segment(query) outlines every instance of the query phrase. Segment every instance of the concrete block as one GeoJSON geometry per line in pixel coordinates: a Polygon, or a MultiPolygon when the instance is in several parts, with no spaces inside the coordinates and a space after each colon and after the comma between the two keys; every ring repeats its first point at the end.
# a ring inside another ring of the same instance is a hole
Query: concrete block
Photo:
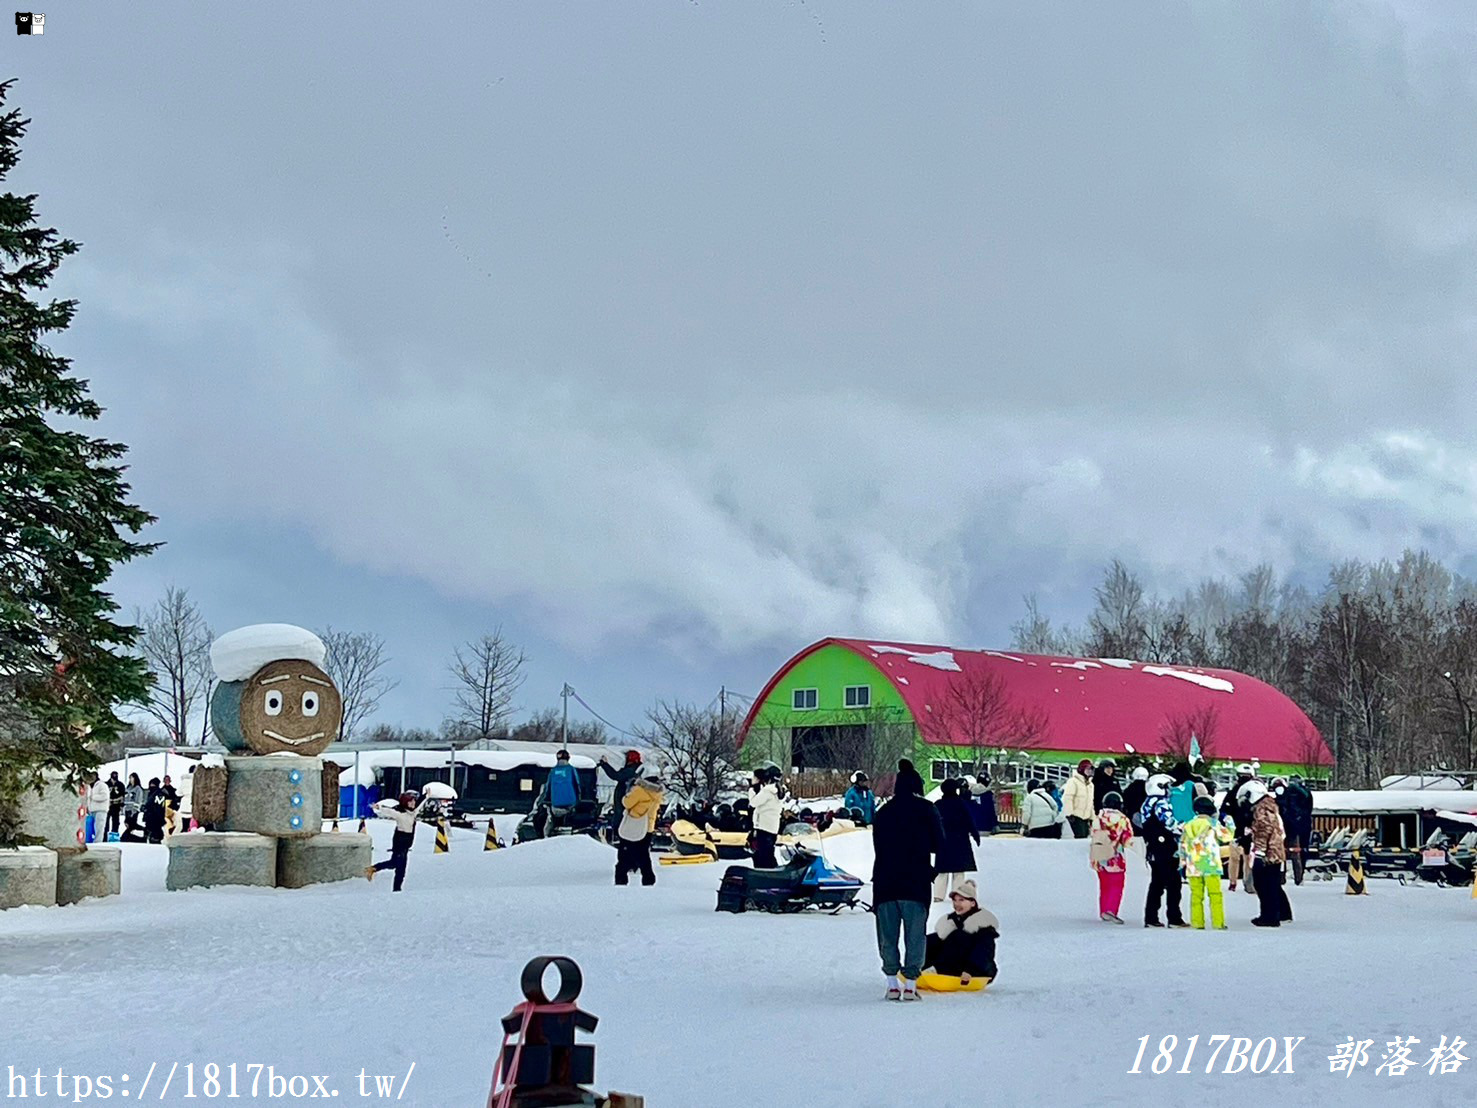
{"type": "Polygon", "coordinates": [[[57,851],[57,904],[62,905],[75,903],[85,898],[115,896],[121,892],[121,848],[116,845],[95,845],[83,850],[57,851]]]}
{"type": "Polygon", "coordinates": [[[322,763],[320,759],[287,754],[227,756],[225,760],[228,775],[225,818],[220,830],[282,837],[316,835],[322,831],[322,763]]]}
{"type": "Polygon", "coordinates": [[[0,910],[26,905],[51,906],[56,905],[57,879],[57,854],[46,847],[31,846],[0,851],[0,910]]]}
{"type": "Polygon", "coordinates": [[[170,837],[166,842],[169,854],[166,888],[176,890],[199,886],[238,885],[273,887],[276,881],[276,860],[277,840],[267,836],[245,833],[192,831],[170,837]]]}
{"type": "Polygon", "coordinates": [[[34,790],[25,790],[20,799],[22,834],[42,839],[42,845],[52,848],[73,849],[85,844],[85,803],[76,789],[66,786],[64,774],[47,772],[42,795],[38,797],[34,790]]]}
{"type": "Polygon", "coordinates": [[[279,887],[298,888],[313,884],[364,878],[365,869],[372,863],[372,844],[369,834],[328,832],[305,838],[283,838],[279,843],[277,858],[277,883],[279,887]]]}

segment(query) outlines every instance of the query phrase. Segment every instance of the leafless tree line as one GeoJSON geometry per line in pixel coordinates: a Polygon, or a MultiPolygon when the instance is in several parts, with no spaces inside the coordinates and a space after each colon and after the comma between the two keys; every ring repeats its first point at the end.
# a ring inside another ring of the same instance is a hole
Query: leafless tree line
{"type": "MultiPolygon", "coordinates": [[[[1370,787],[1385,775],[1436,767],[1477,770],[1477,583],[1462,578],[1424,551],[1406,551],[1398,561],[1345,561],[1331,567],[1323,586],[1315,591],[1280,579],[1269,566],[1257,566],[1233,582],[1210,578],[1174,597],[1151,596],[1135,573],[1117,559],[1109,564],[1095,592],[1095,606],[1083,628],[1052,622],[1029,596],[1024,617],[1014,626],[1014,647],[1023,651],[1222,668],[1240,671],[1277,687],[1300,705],[1330,744],[1337,760],[1335,781],[1350,787],[1370,787]]],[[[1217,720],[1165,720],[1165,737],[1178,747],[1197,731],[1203,754],[1211,759],[1218,731],[1217,720]]],[[[1296,738],[1311,763],[1318,737],[1306,732],[1296,738]]]]}

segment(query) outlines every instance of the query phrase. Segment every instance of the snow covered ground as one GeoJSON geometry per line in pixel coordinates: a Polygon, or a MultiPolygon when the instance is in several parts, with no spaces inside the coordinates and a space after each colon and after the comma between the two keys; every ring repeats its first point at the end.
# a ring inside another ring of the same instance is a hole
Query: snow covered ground
{"type": "MultiPolygon", "coordinates": [[[[1419,1063],[1444,1034],[1477,1042],[1471,938],[1477,907],[1466,891],[1371,882],[1372,896],[1345,898],[1340,883],[1312,883],[1291,891],[1297,922],[1276,932],[1250,928],[1254,897],[1228,894],[1230,932],[1172,932],[1100,924],[1085,843],[997,839],[980,847],[982,900],[1002,919],[1001,979],[984,994],[930,997],[915,1006],[884,1002],[870,915],[736,916],[713,912],[722,864],[661,868],[655,889],[612,887],[613,851],[587,839],[558,839],[484,855],[479,834],[455,831],[452,854],[434,856],[432,833],[420,831],[403,895],[391,895],[389,876],[299,891],[220,889],[166,893],[164,847],[126,846],[123,897],[66,908],[0,912],[0,1083],[11,1073],[130,1074],[134,1090],[151,1063],[160,1063],[148,1100],[171,1062],[272,1063],[279,1073],[325,1074],[343,1102],[360,1103],[358,1074],[413,1074],[401,1103],[448,1108],[483,1104],[499,1037],[498,1021],[518,999],[517,974],[530,955],[568,953],[585,971],[584,1007],[598,1016],[597,1087],[644,1093],[651,1108],[804,1104],[808,1108],[914,1105],[1185,1103],[1362,1104],[1397,1094],[1405,1104],[1468,1104],[1477,1085],[1477,1060],[1450,1074],[1375,1075],[1388,1039],[1414,1035],[1419,1063]],[[1294,1074],[1203,1074],[1213,1033],[1259,1039],[1307,1036],[1294,1053],[1294,1074]],[[1147,1073],[1162,1036],[1186,1038],[1201,1035],[1190,1075],[1147,1073]],[[1374,1040],[1368,1065],[1349,1077],[1330,1074],[1328,1056],[1349,1036],[1374,1040]],[[1129,1074],[1142,1035],[1151,1036],[1139,1076],[1129,1074]]],[[[865,831],[827,841],[831,859],[868,878],[871,840],[865,831]]],[[[1124,917],[1135,918],[1146,884],[1141,862],[1132,867],[1124,917]]],[[[385,821],[372,821],[379,856],[389,840],[385,821]]]]}

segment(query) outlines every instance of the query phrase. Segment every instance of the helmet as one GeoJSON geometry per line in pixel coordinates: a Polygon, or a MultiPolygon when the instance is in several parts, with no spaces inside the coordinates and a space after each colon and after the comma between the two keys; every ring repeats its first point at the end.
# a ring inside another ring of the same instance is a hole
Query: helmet
{"type": "Polygon", "coordinates": [[[1165,797],[1174,781],[1169,775],[1160,773],[1149,777],[1146,783],[1146,795],[1150,797],[1165,797]]]}
{"type": "Polygon", "coordinates": [[[853,784],[860,784],[865,783],[869,780],[867,774],[861,771],[857,771],[852,776],[851,780],[853,784]]]}
{"type": "Polygon", "coordinates": [[[1272,788],[1285,787],[1288,783],[1287,778],[1280,776],[1273,779],[1272,784],[1272,788]]]}
{"type": "Polygon", "coordinates": [[[1105,758],[1098,762],[1098,768],[1103,770],[1116,769],[1116,764],[1114,760],[1110,758],[1105,758]]]}
{"type": "Polygon", "coordinates": [[[1085,758],[1080,760],[1077,767],[1078,772],[1085,773],[1093,769],[1093,765],[1090,759],[1085,758]]]}
{"type": "Polygon", "coordinates": [[[768,781],[779,780],[782,775],[780,768],[773,761],[766,761],[761,763],[756,767],[754,772],[756,777],[762,781],[768,781]]]}
{"type": "Polygon", "coordinates": [[[640,752],[634,749],[630,749],[625,752],[625,762],[627,766],[641,763],[642,757],[640,752]]]}
{"type": "Polygon", "coordinates": [[[398,798],[398,803],[403,807],[409,808],[414,806],[419,798],[419,794],[414,791],[407,790],[402,792],[398,798]]]}
{"type": "Polygon", "coordinates": [[[1207,795],[1197,796],[1194,802],[1193,808],[1195,813],[1203,815],[1213,816],[1216,810],[1214,801],[1207,795]]]}
{"type": "Polygon", "coordinates": [[[569,752],[565,749],[560,749],[556,754],[556,761],[568,761],[570,757],[569,752]]]}
{"type": "Polygon", "coordinates": [[[642,771],[640,777],[642,781],[655,782],[660,782],[661,776],[661,771],[655,764],[645,765],[642,771]]]}
{"type": "Polygon", "coordinates": [[[1149,772],[1147,768],[1143,766],[1139,766],[1134,769],[1131,774],[1131,780],[1136,781],[1147,781],[1149,776],[1149,772]]]}
{"type": "Polygon", "coordinates": [[[1250,777],[1255,775],[1251,763],[1240,763],[1236,768],[1236,772],[1240,776],[1250,777]]]}
{"type": "Polygon", "coordinates": [[[1110,791],[1103,797],[1101,808],[1121,811],[1123,802],[1123,799],[1119,793],[1115,791],[1110,791]]]}
{"type": "Polygon", "coordinates": [[[1267,786],[1262,781],[1252,780],[1245,783],[1236,793],[1238,801],[1249,806],[1255,805],[1268,795],[1267,786]]]}

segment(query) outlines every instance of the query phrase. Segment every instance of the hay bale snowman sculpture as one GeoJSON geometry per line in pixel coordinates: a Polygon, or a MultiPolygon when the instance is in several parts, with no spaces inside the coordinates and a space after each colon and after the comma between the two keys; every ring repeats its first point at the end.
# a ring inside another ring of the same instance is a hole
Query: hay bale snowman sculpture
{"type": "Polygon", "coordinates": [[[326,801],[336,815],[338,767],[318,757],[336,737],[342,716],[342,697],[324,669],[325,646],[313,632],[288,624],[261,624],[238,629],[215,639],[209,654],[218,683],[209,704],[214,735],[228,750],[223,767],[201,766],[193,777],[193,808],[196,821],[214,830],[171,838],[169,888],[219,884],[257,884],[293,887],[362,876],[371,854],[369,836],[321,831],[326,801]]]}

